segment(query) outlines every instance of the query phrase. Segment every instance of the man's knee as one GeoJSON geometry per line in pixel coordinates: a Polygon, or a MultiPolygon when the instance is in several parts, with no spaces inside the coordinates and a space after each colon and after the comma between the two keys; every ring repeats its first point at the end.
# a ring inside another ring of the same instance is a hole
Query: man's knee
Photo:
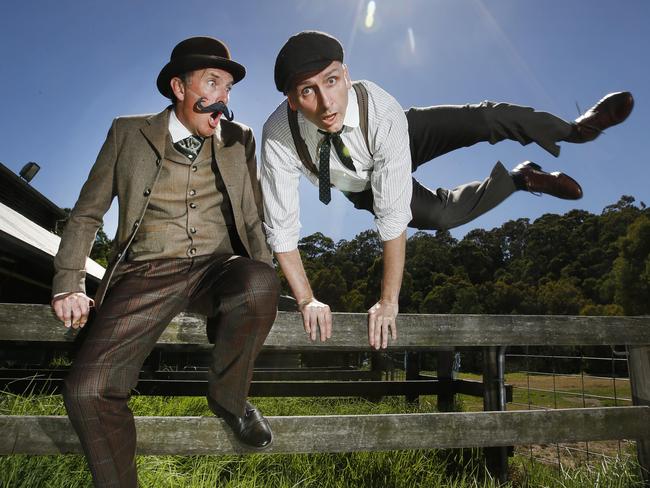
{"type": "Polygon", "coordinates": [[[257,280],[254,282],[260,284],[261,292],[272,299],[273,307],[276,308],[280,293],[280,281],[274,268],[263,263],[260,263],[257,280]]]}
{"type": "Polygon", "coordinates": [[[106,382],[101,380],[104,375],[98,374],[93,374],[87,370],[82,371],[74,369],[71,372],[66,378],[64,382],[63,396],[66,407],[69,413],[75,414],[95,409],[109,398],[114,399],[122,399],[125,403],[129,398],[130,388],[121,388],[117,386],[110,387],[106,382]]]}
{"type": "Polygon", "coordinates": [[[241,275],[243,292],[249,297],[248,304],[255,308],[262,306],[276,308],[279,297],[280,289],[280,283],[274,268],[260,261],[248,260],[248,261],[241,275]]]}

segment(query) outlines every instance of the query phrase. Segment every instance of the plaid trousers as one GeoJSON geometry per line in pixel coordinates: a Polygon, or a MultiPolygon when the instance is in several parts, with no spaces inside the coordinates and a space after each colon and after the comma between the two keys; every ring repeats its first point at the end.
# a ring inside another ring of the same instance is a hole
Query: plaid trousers
{"type": "Polygon", "coordinates": [[[136,386],[141,366],[170,320],[180,312],[189,308],[209,315],[208,327],[215,343],[208,375],[208,396],[229,411],[242,416],[253,372],[253,366],[275,319],[279,294],[279,283],[274,269],[264,263],[233,255],[213,255],[194,258],[164,259],[119,264],[105,299],[93,321],[87,325],[88,331],[65,382],[64,399],[69,417],[80,439],[96,487],[138,487],[135,459],[136,437],[133,415],[127,404],[132,389],[136,386]]]}

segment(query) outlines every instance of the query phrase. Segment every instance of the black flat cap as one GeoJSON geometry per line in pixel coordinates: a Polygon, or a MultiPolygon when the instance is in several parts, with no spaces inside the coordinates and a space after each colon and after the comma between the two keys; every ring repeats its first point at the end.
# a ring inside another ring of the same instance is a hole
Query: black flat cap
{"type": "Polygon", "coordinates": [[[172,92],[170,84],[170,80],[174,77],[190,71],[207,68],[219,68],[231,73],[235,84],[245,77],[246,71],[244,66],[232,60],[228,47],[220,40],[210,37],[191,37],[178,43],[171,53],[170,60],[162,69],[157,79],[157,87],[161,94],[167,98],[172,99],[172,92]]]}
{"type": "Polygon", "coordinates": [[[296,76],[304,73],[320,71],[334,61],[343,62],[344,54],[343,48],[340,42],[332,36],[323,32],[315,31],[303,31],[289,38],[280,51],[276,59],[274,74],[274,78],[277,89],[286,94],[290,84],[296,76]]]}

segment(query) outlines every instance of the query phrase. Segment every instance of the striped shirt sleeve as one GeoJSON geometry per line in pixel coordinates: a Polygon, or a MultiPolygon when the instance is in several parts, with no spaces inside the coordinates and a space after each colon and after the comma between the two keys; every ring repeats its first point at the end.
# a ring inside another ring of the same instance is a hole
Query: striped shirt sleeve
{"type": "Polygon", "coordinates": [[[278,124],[277,120],[282,114],[282,110],[286,115],[286,102],[278,107],[265,124],[263,129],[261,157],[261,185],[264,198],[265,220],[264,225],[268,242],[274,252],[288,252],[297,248],[300,235],[299,183],[301,172],[296,152],[289,132],[288,124],[278,124]]]}
{"type": "Polygon", "coordinates": [[[386,241],[399,237],[412,219],[410,207],[412,194],[411,159],[407,120],[402,108],[394,98],[376,85],[368,81],[369,95],[373,103],[369,103],[369,135],[370,143],[374,148],[373,154],[374,166],[371,176],[371,187],[373,192],[375,221],[381,240],[386,241]]]}

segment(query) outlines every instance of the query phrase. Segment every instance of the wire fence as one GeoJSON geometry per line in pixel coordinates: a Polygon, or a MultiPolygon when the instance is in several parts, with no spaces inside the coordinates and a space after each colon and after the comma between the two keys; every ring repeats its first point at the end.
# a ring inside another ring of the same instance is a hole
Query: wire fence
{"type": "MultiPolygon", "coordinates": [[[[626,354],[613,348],[609,348],[610,356],[598,356],[581,348],[573,348],[573,354],[565,354],[562,348],[544,348],[543,352],[538,349],[533,353],[527,346],[520,352],[511,352],[506,354],[506,364],[511,364],[505,379],[513,388],[513,401],[507,408],[548,409],[632,405],[631,393],[626,354]]],[[[604,459],[623,458],[635,456],[633,441],[601,441],[541,446],[519,446],[516,451],[520,454],[526,453],[532,460],[556,464],[560,472],[564,467],[585,464],[593,466],[600,463],[604,459]]]]}
{"type": "MultiPolygon", "coordinates": [[[[505,382],[512,387],[512,401],[505,406],[510,410],[541,410],[632,405],[631,391],[626,353],[610,347],[571,347],[512,347],[507,350],[505,382]]],[[[604,441],[567,444],[516,446],[515,452],[538,462],[557,465],[559,470],[580,465],[596,466],[604,460],[636,458],[635,442],[625,441],[604,441]]],[[[475,349],[460,349],[455,356],[454,374],[456,378],[481,380],[481,354],[475,349]]],[[[384,361],[383,380],[405,380],[406,354],[391,353],[391,362],[384,361]]],[[[468,411],[478,411],[483,409],[483,398],[457,394],[459,408],[468,411]]],[[[436,355],[423,354],[420,359],[422,374],[435,377],[436,355]]]]}

